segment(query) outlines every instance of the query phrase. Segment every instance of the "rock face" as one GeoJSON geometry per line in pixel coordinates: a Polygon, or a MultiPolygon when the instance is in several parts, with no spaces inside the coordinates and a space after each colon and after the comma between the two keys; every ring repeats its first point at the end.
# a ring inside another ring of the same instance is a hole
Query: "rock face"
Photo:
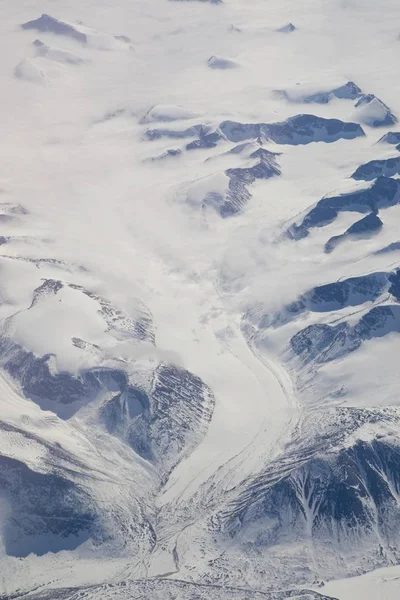
{"type": "MultiPolygon", "coordinates": [[[[244,485],[238,497],[220,515],[219,527],[226,535],[228,549],[226,555],[216,560],[215,569],[222,571],[237,559],[237,568],[241,569],[239,556],[244,549],[252,562],[252,576],[261,577],[266,564],[294,573],[297,568],[310,569],[310,573],[324,573],[324,578],[340,564],[348,576],[358,572],[359,546],[363,546],[363,558],[366,570],[398,560],[400,509],[399,505],[400,471],[396,462],[400,448],[396,437],[400,414],[397,407],[380,409],[350,408],[340,405],[347,392],[343,385],[346,364],[365,343],[372,352],[376,339],[400,334],[400,268],[390,271],[379,271],[314,287],[276,313],[263,315],[258,306],[248,319],[254,327],[242,329],[249,332],[262,353],[264,339],[273,344],[275,329],[280,328],[278,339],[290,331],[288,347],[282,354],[294,377],[299,395],[309,402],[301,424],[301,435],[293,438],[284,455],[244,485]],[[335,372],[342,387],[332,392],[335,372]],[[292,335],[293,329],[303,322],[308,324],[292,335]],[[310,399],[315,392],[315,404],[310,399]]],[[[356,378],[362,379],[362,372],[352,374],[356,378]]]]}
{"type": "Polygon", "coordinates": [[[309,310],[320,312],[334,311],[349,306],[357,306],[366,302],[372,302],[375,300],[389,288],[390,279],[392,273],[378,272],[362,276],[346,279],[336,282],[316,287],[302,297],[304,303],[306,303],[309,310]]]}
{"type": "Polygon", "coordinates": [[[358,167],[352,175],[352,179],[359,180],[370,181],[380,176],[391,177],[397,174],[400,174],[400,157],[395,157],[393,158],[378,160],[373,160],[358,167]]]}
{"type": "MultiPolygon", "coordinates": [[[[0,456],[0,485],[9,515],[3,535],[5,550],[9,556],[25,557],[32,553],[39,555],[73,549],[91,537],[96,536],[97,516],[91,499],[86,492],[66,477],[58,474],[48,473],[44,474],[31,470],[22,462],[8,457],[0,456]]],[[[4,432],[6,425],[0,425],[0,429],[4,432]]]]}
{"type": "MultiPolygon", "coordinates": [[[[0,342],[0,364],[19,384],[25,395],[32,399],[44,408],[50,408],[59,414],[71,416],[78,409],[106,391],[122,392],[127,386],[127,376],[122,369],[105,366],[84,368],[78,373],[59,371],[56,367],[57,357],[50,353],[41,355],[14,339],[14,331],[22,314],[21,312],[8,318],[0,342]]],[[[105,299],[79,286],[56,280],[48,279],[33,292],[32,304],[25,312],[25,319],[35,321],[38,317],[43,319],[42,306],[48,306],[48,310],[59,310],[61,320],[71,306],[76,307],[74,302],[81,302],[85,296],[93,302],[92,306],[97,309],[97,315],[103,324],[105,336],[109,335],[115,341],[133,340],[154,344],[154,333],[151,315],[145,307],[138,305],[137,319],[133,319],[114,307],[105,299]],[[64,293],[63,303],[55,298],[64,293]]],[[[81,355],[83,361],[101,364],[100,356],[104,349],[90,340],[71,337],[69,343],[74,352],[81,355]]],[[[47,323],[43,322],[44,329],[47,323]]]]}
{"type": "MultiPolygon", "coordinates": [[[[329,579],[329,572],[340,563],[349,575],[358,571],[356,556],[361,543],[364,549],[365,569],[372,568],[396,557],[399,537],[397,524],[400,520],[398,493],[400,483],[399,446],[390,434],[377,440],[340,443],[332,428],[319,439],[312,440],[319,450],[304,446],[291,448],[284,462],[278,462],[250,483],[239,499],[222,518],[223,527],[231,541],[225,556],[216,560],[215,568],[223,572],[229,562],[235,560],[235,545],[246,549],[252,560],[253,572],[262,577],[263,562],[276,565],[277,571],[287,572],[296,566],[307,569],[311,567],[311,572],[322,573],[329,579]]],[[[361,411],[339,409],[332,417],[336,427],[345,424],[347,432],[360,430],[364,427],[373,428],[381,418],[394,430],[399,418],[396,413],[385,415],[372,412],[366,415],[361,411]]],[[[238,560],[237,569],[241,568],[238,560]]]]}
{"type": "Polygon", "coordinates": [[[350,81],[336,88],[317,91],[310,93],[303,94],[296,89],[292,92],[284,90],[276,90],[275,95],[284,99],[290,102],[313,104],[327,104],[335,99],[354,100],[362,95],[362,90],[353,82],[350,81]]]}
{"type": "Polygon", "coordinates": [[[287,23],[289,24],[282,26],[282,27],[277,29],[278,32],[283,33],[291,33],[295,31],[296,31],[296,27],[291,23],[287,23]]]}
{"type": "Polygon", "coordinates": [[[256,179],[268,179],[272,177],[280,175],[281,173],[276,161],[277,154],[261,148],[251,154],[250,158],[253,162],[252,166],[242,168],[228,169],[225,174],[229,177],[229,190],[225,201],[221,204],[220,213],[223,217],[233,215],[241,210],[251,196],[250,192],[247,189],[256,179]]]}
{"type": "Polygon", "coordinates": [[[383,337],[391,333],[400,331],[400,268],[387,272],[383,271],[326,284],[312,288],[277,313],[264,315],[260,313],[256,316],[248,315],[248,319],[258,329],[263,331],[270,327],[281,327],[307,313],[316,313],[315,317],[326,314],[325,321],[330,319],[331,323],[321,322],[312,324],[302,329],[290,338],[289,344],[294,356],[300,359],[301,368],[306,364],[330,362],[357,350],[364,342],[376,337],[383,337]],[[348,308],[358,307],[356,314],[361,313],[356,324],[353,317],[350,325],[344,314],[341,318],[340,310],[348,314],[348,308]],[[376,304],[370,311],[369,304],[376,304]],[[333,320],[329,313],[333,313],[335,316],[333,320]]]}
{"type": "Polygon", "coordinates": [[[277,123],[267,126],[262,132],[267,138],[279,144],[288,144],[292,145],[305,144],[313,142],[323,142],[330,143],[342,139],[352,139],[365,135],[362,129],[357,123],[346,123],[337,119],[326,119],[312,115],[297,115],[281,123],[277,123]]]}
{"type": "MultiPolygon", "coordinates": [[[[365,135],[360,125],[355,123],[348,123],[335,119],[327,119],[313,115],[295,115],[283,122],[269,124],[263,123],[246,124],[233,121],[225,121],[220,124],[218,130],[222,138],[237,143],[252,139],[263,138],[279,144],[288,145],[303,145],[315,142],[322,142],[331,143],[341,139],[353,139],[365,135]]],[[[181,130],[163,128],[157,129],[148,129],[145,134],[148,140],[159,139],[163,137],[178,139],[208,135],[217,131],[208,125],[200,124],[181,130]]]]}
{"type": "Polygon", "coordinates": [[[392,272],[376,272],[366,275],[346,279],[314,287],[286,306],[280,311],[273,315],[262,315],[256,323],[258,327],[263,328],[273,325],[278,326],[283,325],[297,318],[305,312],[326,313],[337,311],[349,307],[356,307],[368,302],[373,303],[386,293],[392,294],[392,280],[397,281],[398,275],[396,270],[392,272]]]}
{"type": "MultiPolygon", "coordinates": [[[[187,150],[214,147],[223,139],[240,144],[229,151],[235,154],[241,154],[246,145],[239,143],[248,140],[255,140],[259,141],[268,140],[280,144],[300,145],[318,141],[332,142],[342,138],[352,138],[365,134],[360,126],[352,123],[346,123],[333,119],[325,119],[311,115],[298,115],[281,123],[269,124],[243,124],[232,121],[226,121],[220,124],[218,129],[214,130],[202,125],[197,125],[182,131],[168,130],[148,130],[146,134],[148,138],[153,139],[164,136],[182,138],[198,135],[200,138],[186,145],[187,150]]],[[[277,154],[261,147],[252,152],[248,157],[249,166],[229,169],[224,172],[228,180],[226,191],[210,190],[202,198],[202,206],[208,206],[217,210],[222,217],[228,217],[239,213],[250,199],[251,194],[248,188],[255,180],[268,179],[281,173],[276,160],[277,154]]]]}
{"type": "Polygon", "coordinates": [[[360,347],[362,343],[375,337],[382,337],[391,333],[400,331],[400,306],[395,303],[400,303],[400,268],[393,271],[373,273],[315,287],[301,296],[294,302],[275,315],[261,317],[256,324],[261,329],[272,325],[281,326],[295,319],[304,312],[325,313],[335,312],[348,308],[380,302],[377,306],[365,311],[356,322],[351,324],[344,318],[334,325],[323,323],[312,324],[301,330],[290,338],[290,346],[294,354],[304,363],[317,362],[322,363],[332,361],[353,351],[360,347]],[[392,303],[387,304],[388,294],[392,303]]]}
{"type": "Polygon", "coordinates": [[[283,122],[270,124],[242,124],[230,121],[221,122],[220,129],[229,141],[238,142],[261,136],[278,144],[297,145],[303,145],[315,142],[324,142],[329,143],[334,142],[340,139],[352,139],[365,135],[360,125],[353,123],[346,123],[337,119],[327,119],[313,115],[302,114],[292,117],[283,122]]]}
{"type": "Polygon", "coordinates": [[[383,223],[375,212],[371,212],[370,214],[356,222],[351,226],[341,235],[330,238],[325,245],[324,252],[330,253],[345,240],[359,240],[368,238],[379,233],[383,227],[383,223]]]}
{"type": "Polygon", "coordinates": [[[85,404],[96,398],[104,390],[123,390],[127,383],[125,374],[122,370],[99,369],[91,369],[83,372],[78,375],[74,375],[67,372],[56,373],[52,372],[51,356],[36,356],[11,340],[3,338],[0,342],[1,365],[20,385],[25,395],[35,401],[44,408],[52,408],[57,414],[70,416],[85,404]]]}
{"type": "Polygon", "coordinates": [[[191,150],[212,148],[216,147],[219,141],[224,139],[222,135],[218,130],[212,131],[207,130],[205,131],[200,131],[199,135],[199,139],[193,141],[186,145],[186,150],[191,150]]]}
{"type": "Polygon", "coordinates": [[[355,106],[358,111],[360,120],[367,125],[374,127],[389,126],[394,124],[397,122],[397,118],[392,112],[389,107],[373,94],[368,94],[361,96],[355,106]]]}
{"type": "Polygon", "coordinates": [[[233,121],[225,121],[220,124],[219,128],[223,134],[228,140],[236,143],[251,139],[255,139],[261,136],[261,131],[264,124],[244,124],[233,121]]]}
{"type": "Polygon", "coordinates": [[[147,393],[137,388],[126,387],[124,391],[116,395],[102,406],[100,412],[101,419],[110,433],[117,435],[128,442],[131,447],[142,457],[160,467],[164,478],[175,465],[192,451],[205,436],[213,413],[215,400],[211,391],[200,379],[189,372],[164,363],[155,370],[151,392],[147,393]]]}
{"type": "MultiPolygon", "coordinates": [[[[352,211],[362,213],[376,213],[381,209],[393,206],[399,203],[400,197],[400,184],[399,180],[382,176],[377,178],[373,185],[368,189],[347,193],[337,196],[324,198],[317,203],[315,207],[308,212],[300,225],[294,225],[289,228],[288,235],[295,239],[300,239],[306,237],[311,229],[315,227],[323,227],[333,222],[337,217],[339,213],[346,211],[352,211]]],[[[371,217],[372,224],[377,221],[371,217]]],[[[367,220],[367,229],[369,223],[367,220]]]]}
{"type": "Polygon", "coordinates": [[[293,352],[304,362],[315,361],[321,363],[328,362],[344,356],[356,350],[366,341],[376,337],[382,337],[391,333],[400,331],[400,305],[378,305],[363,315],[354,326],[345,321],[335,325],[317,324],[309,326],[292,337],[290,343],[293,352]]]}
{"type": "Polygon", "coordinates": [[[33,29],[42,32],[48,32],[59,35],[70,37],[80,42],[85,43],[87,42],[87,35],[71,24],[59,20],[47,14],[42,14],[40,18],[22,24],[21,27],[26,30],[33,29]]]}
{"type": "Polygon", "coordinates": [[[388,275],[388,279],[391,285],[390,284],[389,292],[397,302],[400,302],[400,269],[396,269],[396,270],[388,275]]]}
{"type": "Polygon", "coordinates": [[[209,191],[202,199],[202,205],[215,209],[220,215],[223,218],[231,217],[241,212],[252,196],[248,188],[257,180],[266,180],[281,174],[277,161],[278,154],[261,147],[250,153],[247,162],[247,166],[225,170],[227,185],[225,192],[215,191],[209,191]]]}
{"type": "Polygon", "coordinates": [[[381,254],[385,253],[394,252],[400,250],[400,241],[398,241],[392,243],[377,251],[376,254],[381,254]]]}
{"type": "Polygon", "coordinates": [[[144,493],[165,481],[174,466],[189,455],[206,435],[213,413],[215,401],[212,392],[200,378],[174,365],[143,360],[143,351],[154,348],[155,340],[153,320],[147,308],[139,302],[130,315],[114,306],[110,301],[80,285],[57,279],[46,279],[32,291],[31,305],[4,320],[0,334],[0,367],[9,375],[20,394],[15,400],[3,399],[6,407],[16,401],[23,402],[21,414],[16,407],[18,426],[14,425],[7,410],[0,417],[0,472],[2,541],[7,555],[20,557],[77,549],[85,543],[115,546],[121,554],[125,546],[145,557],[154,548],[155,536],[146,515],[146,503],[137,499],[144,493]],[[54,352],[45,354],[29,345],[30,338],[19,338],[19,320],[43,329],[45,343],[54,346],[54,352]],[[63,360],[63,346],[56,346],[62,337],[68,354],[78,356],[78,368],[59,368],[63,360]],[[141,347],[139,366],[134,355],[122,356],[126,347],[130,350],[141,347]],[[58,324],[54,329],[46,322],[53,313],[58,324]],[[67,337],[84,327],[87,335],[67,337]],[[102,338],[97,340],[96,323],[102,338]],[[74,415],[83,408],[77,420],[74,415]],[[75,319],[82,312],[82,319],[75,319]]]}
{"type": "MultiPolygon", "coordinates": [[[[112,367],[100,359],[104,348],[89,341],[73,337],[71,344],[87,363],[88,353],[100,365],[89,368],[82,368],[76,373],[57,369],[56,357],[49,355],[38,355],[13,339],[14,317],[10,317],[7,324],[7,334],[0,337],[0,365],[18,384],[25,395],[44,408],[50,408],[62,417],[69,417],[82,407],[103,398],[99,411],[99,418],[109,433],[118,437],[130,446],[146,460],[152,461],[166,473],[195,447],[204,436],[212,417],[214,406],[214,397],[208,387],[195,375],[171,365],[162,364],[148,374],[152,382],[151,387],[140,387],[130,384],[129,364],[121,360],[118,366],[112,367]]],[[[72,289],[72,297],[88,296],[97,310],[97,315],[103,320],[106,334],[122,342],[154,344],[154,333],[151,315],[142,306],[134,319],[117,309],[105,299],[79,286],[56,280],[47,280],[34,291],[32,304],[27,313],[58,296],[64,291],[72,289]]],[[[64,296],[63,303],[67,302],[69,296],[64,296]]]]}
{"type": "MultiPolygon", "coordinates": [[[[80,23],[73,23],[57,19],[47,14],[42,14],[39,18],[22,24],[21,27],[24,30],[34,30],[43,33],[49,33],[59,36],[67,37],[90,47],[105,50],[128,49],[132,48],[131,40],[126,35],[116,35],[99,32],[80,23]]],[[[58,54],[57,62],[64,62],[60,58],[61,54],[68,55],[69,53],[62,50],[58,50],[54,53],[58,54]]]]}
{"type": "Polygon", "coordinates": [[[362,90],[352,81],[348,81],[347,83],[332,90],[332,94],[339,99],[347,99],[354,100],[362,94],[362,90]]]}
{"type": "Polygon", "coordinates": [[[396,145],[400,144],[400,132],[389,132],[380,138],[379,143],[386,143],[394,145],[396,145]]]}

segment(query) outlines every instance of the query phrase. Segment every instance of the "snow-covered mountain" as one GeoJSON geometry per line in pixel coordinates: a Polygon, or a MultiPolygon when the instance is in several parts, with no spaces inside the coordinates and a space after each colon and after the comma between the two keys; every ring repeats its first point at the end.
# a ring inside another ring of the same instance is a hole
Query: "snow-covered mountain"
{"type": "Polygon", "coordinates": [[[400,552],[400,420],[398,360],[400,337],[400,92],[394,68],[399,42],[400,5],[394,0],[269,0],[118,0],[43,0],[39,3],[5,0],[0,27],[2,102],[0,196],[0,600],[45,599],[314,600],[398,598],[400,552]]]}

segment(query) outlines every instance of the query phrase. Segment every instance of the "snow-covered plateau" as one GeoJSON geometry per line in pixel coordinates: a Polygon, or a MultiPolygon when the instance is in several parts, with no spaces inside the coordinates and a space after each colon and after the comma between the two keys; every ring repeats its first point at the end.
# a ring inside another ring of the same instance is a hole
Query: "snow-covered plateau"
{"type": "Polygon", "coordinates": [[[2,0],[0,26],[1,139],[0,146],[0,600],[397,600],[400,596],[400,126],[400,82],[395,72],[400,45],[400,2],[394,0],[2,0]]]}

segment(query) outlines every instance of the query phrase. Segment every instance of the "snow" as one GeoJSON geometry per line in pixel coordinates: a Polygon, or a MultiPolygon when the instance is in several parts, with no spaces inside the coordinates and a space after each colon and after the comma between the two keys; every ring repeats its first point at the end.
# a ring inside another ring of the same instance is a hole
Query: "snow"
{"type": "Polygon", "coordinates": [[[371,573],[348,579],[330,582],[324,588],[322,592],[342,600],[373,600],[378,597],[384,600],[397,600],[399,592],[400,572],[398,565],[389,568],[379,569],[371,573]]]}
{"type": "Polygon", "coordinates": [[[86,27],[80,23],[76,24],[67,21],[63,21],[47,14],[42,14],[39,18],[26,22],[21,25],[22,29],[27,30],[36,30],[45,33],[49,33],[60,36],[65,36],[82,43],[97,49],[106,50],[113,50],[129,46],[130,40],[125,36],[112,35],[97,31],[92,28],[86,27]]]}
{"type": "Polygon", "coordinates": [[[357,103],[357,110],[358,114],[357,118],[363,123],[367,125],[374,126],[375,123],[384,123],[387,118],[388,114],[388,107],[383,104],[379,99],[375,97],[369,102],[364,104],[360,102],[359,105],[357,103]]]}
{"type": "MultiPolygon", "coordinates": [[[[7,594],[67,587],[127,582],[139,593],[142,579],[183,599],[189,591],[179,586],[202,584],[199,597],[229,598],[301,586],[311,588],[316,577],[337,579],[316,591],[341,600],[378,596],[391,600],[400,589],[396,566],[349,580],[345,553],[319,573],[315,553],[308,545],[320,504],[308,495],[303,473],[295,472],[296,496],[306,514],[304,529],[294,532],[289,527],[272,547],[254,549],[257,540],[271,527],[272,517],[258,515],[251,498],[252,486],[280,461],[290,461],[319,435],[329,437],[331,408],[372,410],[398,407],[398,331],[369,340],[352,353],[313,370],[300,367],[287,356],[290,338],[307,325],[358,321],[372,304],[319,314],[304,311],[287,323],[257,331],[259,319],[242,320],[248,311],[266,320],[313,287],[354,276],[397,268],[397,255],[379,251],[398,240],[400,206],[379,209],[384,228],[375,237],[343,243],[329,255],[323,252],[329,238],[341,235],[363,215],[349,211],[300,240],[289,240],[285,234],[322,198],[370,186],[349,178],[361,164],[394,157],[395,150],[376,143],[387,130],[371,127],[387,118],[386,103],[397,114],[400,98],[393,74],[400,10],[397,0],[336,2],[273,0],[208,2],[153,0],[124,1],[44,0],[38,9],[30,0],[8,1],[4,7],[0,40],[2,101],[1,186],[0,306],[1,335],[37,357],[48,357],[52,373],[78,377],[92,368],[123,370],[132,385],[151,393],[157,367],[167,363],[192,372],[212,391],[216,405],[205,435],[167,475],[157,465],[140,457],[121,436],[110,434],[98,414],[116,390],[104,385],[92,401],[74,403],[71,410],[24,397],[22,385],[4,367],[0,389],[0,455],[18,461],[36,473],[49,476],[59,472],[86,491],[110,539],[84,542],[78,549],[24,557],[0,556],[0,592],[7,594]],[[250,198],[232,218],[221,218],[217,208],[230,189],[227,169],[244,169],[260,144],[277,156],[281,176],[252,182],[250,198]],[[338,141],[336,133],[295,131],[289,144],[255,135],[259,124],[281,124],[285,131],[303,111],[321,118],[362,124],[366,135],[338,141]],[[352,80],[364,91],[378,96],[354,109],[355,100],[333,93],[352,80]],[[216,143],[191,152],[185,145],[211,132],[223,133],[216,143]],[[35,291],[47,280],[61,281],[62,289],[35,302],[35,291]],[[223,530],[241,501],[251,504],[244,520],[238,515],[232,535],[223,530]],[[132,335],[134,324],[146,317],[152,324],[148,340],[132,335]],[[306,102],[314,94],[328,94],[328,103],[306,102]],[[57,457],[58,445],[68,453],[69,459],[57,457]],[[168,156],[168,160],[148,162],[148,158],[168,156]]],[[[334,442],[345,449],[394,433],[399,424],[365,425],[334,442]]],[[[359,573],[386,560],[376,555],[366,564],[361,546],[350,562],[359,573]]],[[[0,524],[5,529],[10,505],[4,500],[0,524]]],[[[378,304],[394,303],[385,295],[378,304]]]]}
{"type": "Polygon", "coordinates": [[[63,64],[70,64],[75,65],[83,63],[83,59],[71,52],[55,47],[50,47],[45,44],[38,39],[33,42],[36,49],[36,53],[38,56],[42,56],[54,61],[59,62],[63,64]]]}
{"type": "Polygon", "coordinates": [[[20,79],[24,79],[29,81],[43,83],[45,76],[39,65],[35,63],[33,59],[26,59],[17,64],[15,69],[15,73],[16,77],[20,79]]]}
{"type": "Polygon", "coordinates": [[[141,120],[142,123],[163,122],[167,122],[179,120],[193,119],[198,115],[188,110],[183,106],[165,105],[158,105],[152,107],[143,117],[141,120]]]}

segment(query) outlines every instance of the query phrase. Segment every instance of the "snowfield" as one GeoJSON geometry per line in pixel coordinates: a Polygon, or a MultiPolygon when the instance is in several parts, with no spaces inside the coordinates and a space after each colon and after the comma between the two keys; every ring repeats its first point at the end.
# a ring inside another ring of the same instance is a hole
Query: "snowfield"
{"type": "Polygon", "coordinates": [[[400,6],[396,0],[252,0],[105,0],[5,1],[0,24],[1,87],[0,200],[0,599],[276,600],[392,600],[400,594],[400,417],[398,360],[400,325],[400,89],[394,67],[399,45],[400,6]]]}

